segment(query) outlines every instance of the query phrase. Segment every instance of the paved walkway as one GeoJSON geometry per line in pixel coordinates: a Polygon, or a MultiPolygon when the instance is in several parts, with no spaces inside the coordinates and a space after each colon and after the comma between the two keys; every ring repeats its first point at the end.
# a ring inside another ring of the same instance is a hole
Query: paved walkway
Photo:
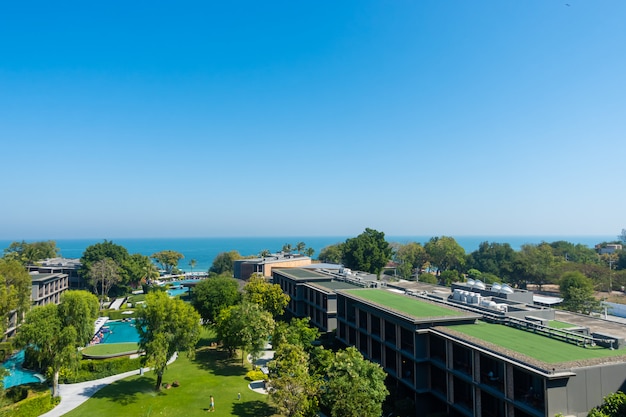
{"type": "Polygon", "coordinates": [[[94,394],[102,388],[116,381],[130,376],[139,374],[141,370],[135,370],[124,373],[107,377],[97,380],[89,381],[73,384],[59,384],[59,391],[61,398],[60,403],[52,410],[39,417],[59,417],[67,413],[80,405],[89,399],[94,394]]]}
{"type": "MultiPolygon", "coordinates": [[[[255,363],[256,367],[267,367],[268,362],[273,359],[274,355],[274,351],[270,349],[272,345],[268,344],[265,349],[255,363]]],[[[258,381],[253,381],[247,386],[252,390],[260,394],[268,394],[265,384],[264,380],[256,380],[258,381]]],[[[247,358],[249,362],[252,362],[249,354],[247,358]]]]}
{"type": "MultiPolygon", "coordinates": [[[[100,379],[73,384],[59,384],[59,392],[61,399],[60,403],[52,410],[39,417],[60,417],[82,404],[98,391],[108,385],[114,382],[131,376],[140,374],[142,371],[147,372],[151,368],[143,368],[111,376],[100,379]]],[[[178,355],[176,352],[168,362],[168,365],[177,359],[178,355]]]]}

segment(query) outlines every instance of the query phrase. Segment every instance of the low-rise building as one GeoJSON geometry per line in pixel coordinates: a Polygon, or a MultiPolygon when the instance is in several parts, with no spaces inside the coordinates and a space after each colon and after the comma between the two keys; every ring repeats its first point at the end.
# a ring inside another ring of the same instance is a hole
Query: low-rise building
{"type": "Polygon", "coordinates": [[[249,259],[244,259],[236,260],[233,265],[233,272],[234,278],[246,280],[253,274],[261,274],[266,277],[272,277],[272,268],[296,268],[311,265],[311,258],[300,254],[284,253],[276,253],[264,257],[249,259]]]}
{"type": "Polygon", "coordinates": [[[46,274],[60,273],[68,275],[69,284],[69,288],[73,290],[87,289],[87,281],[79,276],[79,270],[82,265],[79,258],[62,258],[58,257],[56,258],[49,258],[39,262],[35,265],[28,266],[29,272],[36,272],[46,274]]]}
{"type": "Polygon", "coordinates": [[[454,289],[415,283],[383,285],[379,280],[371,284],[333,289],[334,277],[324,271],[274,270],[274,279],[292,298],[288,311],[299,317],[322,317],[311,322],[324,330],[332,332],[335,322],[337,339],[347,346],[355,346],[367,358],[381,365],[394,381],[396,398],[415,403],[415,416],[434,415],[504,417],[554,416],[559,413],[568,416],[585,417],[590,409],[600,404],[606,395],[626,388],[626,351],[623,347],[626,336],[626,326],[554,310],[548,307],[532,305],[532,293],[487,286],[483,289],[459,283],[454,289]]]}
{"type": "Polygon", "coordinates": [[[52,303],[57,304],[60,302],[61,294],[69,289],[69,279],[67,274],[59,273],[45,273],[31,272],[32,287],[31,300],[32,306],[41,306],[52,303]]]}

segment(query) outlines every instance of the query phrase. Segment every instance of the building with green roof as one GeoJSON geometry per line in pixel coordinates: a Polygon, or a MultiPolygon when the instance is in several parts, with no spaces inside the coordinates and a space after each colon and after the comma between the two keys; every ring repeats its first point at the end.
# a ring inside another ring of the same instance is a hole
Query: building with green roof
{"type": "MultiPolygon", "coordinates": [[[[565,416],[586,416],[591,408],[601,404],[606,395],[626,388],[626,349],[622,349],[623,337],[600,333],[581,325],[551,326],[545,317],[555,317],[554,311],[529,305],[526,314],[520,302],[508,300],[514,308],[495,311],[455,300],[451,290],[446,297],[442,288],[435,291],[410,291],[378,281],[354,280],[355,274],[348,279],[335,272],[296,269],[273,272],[274,279],[291,298],[288,311],[298,317],[311,317],[311,322],[325,331],[336,330],[336,338],[347,346],[355,346],[367,358],[381,365],[395,383],[393,391],[396,399],[414,402],[415,416],[439,415],[500,417],[554,416],[560,413],[565,416]]],[[[506,299],[493,299],[502,306],[506,299]]]]}

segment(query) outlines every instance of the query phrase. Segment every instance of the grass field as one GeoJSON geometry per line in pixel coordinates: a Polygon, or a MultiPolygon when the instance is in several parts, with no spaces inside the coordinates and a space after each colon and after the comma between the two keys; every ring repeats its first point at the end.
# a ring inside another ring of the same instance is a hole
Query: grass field
{"type": "Polygon", "coordinates": [[[554,320],[550,320],[548,324],[548,328],[549,327],[557,329],[565,329],[569,328],[576,327],[576,326],[570,323],[554,320]]]}
{"type": "Polygon", "coordinates": [[[268,403],[268,396],[249,390],[245,374],[249,369],[241,364],[241,358],[229,358],[225,352],[209,349],[205,347],[211,342],[208,333],[204,333],[203,340],[193,361],[182,355],[167,368],[162,382],[171,384],[175,379],[181,386],[155,392],[156,375],[151,372],[141,375],[137,375],[114,383],[102,389],[86,402],[74,410],[63,416],[70,417],[80,417],[84,416],[97,417],[125,416],[140,417],[164,416],[177,417],[206,416],[209,403],[209,398],[212,394],[215,399],[215,415],[226,416],[257,417],[269,417],[274,415],[272,407],[268,403]],[[237,399],[237,393],[241,393],[241,400],[237,399]]]}
{"type": "Polygon", "coordinates": [[[112,355],[129,352],[136,352],[138,349],[138,343],[122,343],[100,344],[95,345],[87,347],[82,351],[83,354],[93,356],[101,356],[112,355]]]}
{"type": "Polygon", "coordinates": [[[550,364],[597,358],[623,355],[624,351],[598,347],[581,347],[527,331],[517,329],[502,325],[479,322],[474,324],[450,326],[450,328],[465,334],[485,341],[504,348],[550,364]]]}
{"type": "Polygon", "coordinates": [[[420,300],[416,298],[410,297],[385,290],[371,289],[360,289],[356,290],[346,290],[347,293],[381,305],[416,318],[437,317],[461,316],[464,314],[458,311],[420,300]]]}

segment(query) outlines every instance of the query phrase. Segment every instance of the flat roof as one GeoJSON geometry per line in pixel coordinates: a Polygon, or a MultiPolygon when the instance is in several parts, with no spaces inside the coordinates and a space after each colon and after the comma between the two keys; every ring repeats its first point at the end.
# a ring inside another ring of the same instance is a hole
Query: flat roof
{"type": "Polygon", "coordinates": [[[295,279],[319,279],[323,278],[328,279],[329,276],[325,274],[319,273],[315,271],[310,269],[298,268],[274,268],[273,271],[280,271],[280,273],[295,279]]]}
{"type": "Polygon", "coordinates": [[[468,324],[445,326],[435,328],[443,333],[451,333],[477,345],[481,345],[513,358],[532,363],[528,358],[541,362],[538,366],[565,364],[569,367],[587,366],[609,358],[622,357],[622,360],[626,358],[626,350],[614,350],[598,346],[583,347],[546,336],[500,324],[488,323],[480,321],[473,324],[468,324]]]}
{"type": "Polygon", "coordinates": [[[64,273],[30,273],[31,281],[33,282],[37,282],[44,281],[57,277],[65,277],[68,275],[64,273]]]}
{"type": "Polygon", "coordinates": [[[425,318],[448,317],[465,317],[476,316],[466,312],[420,299],[384,289],[356,289],[341,291],[353,296],[379,305],[393,312],[397,312],[421,320],[425,318]]]}
{"type": "Polygon", "coordinates": [[[360,289],[361,287],[357,285],[342,281],[330,280],[325,281],[316,281],[309,283],[316,286],[320,286],[333,291],[340,290],[360,289]]]}

